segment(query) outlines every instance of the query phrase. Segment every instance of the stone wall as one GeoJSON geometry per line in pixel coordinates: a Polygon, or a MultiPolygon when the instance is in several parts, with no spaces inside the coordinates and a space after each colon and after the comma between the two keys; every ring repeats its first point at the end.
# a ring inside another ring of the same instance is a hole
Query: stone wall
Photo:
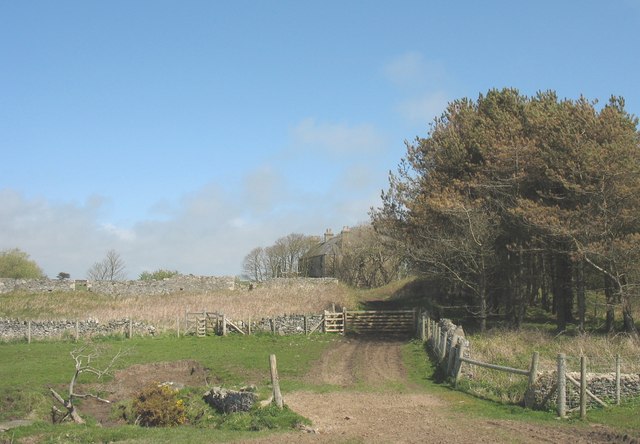
{"type": "MultiPolygon", "coordinates": [[[[272,318],[264,318],[255,321],[251,321],[251,331],[254,332],[274,333],[282,335],[305,334],[305,315],[284,315],[272,318]]],[[[319,324],[322,320],[323,315],[307,315],[307,330],[310,330],[319,324]]],[[[246,323],[242,321],[235,324],[242,328],[246,328],[246,323]]],[[[317,331],[322,332],[322,328],[320,327],[317,331]]]]}
{"type": "Polygon", "coordinates": [[[23,291],[33,293],[43,293],[55,291],[73,291],[77,289],[84,288],[97,293],[112,295],[132,296],[141,295],[161,295],[175,293],[183,291],[188,292],[199,292],[229,290],[235,290],[235,278],[230,276],[217,277],[211,276],[180,275],[169,279],[144,281],[140,280],[124,281],[94,281],[39,279],[14,279],[0,278],[0,294],[16,291],[23,291]]]}
{"type": "MultiPolygon", "coordinates": [[[[93,319],[79,321],[71,320],[45,320],[31,321],[31,336],[33,340],[72,338],[76,335],[76,321],[78,326],[78,336],[83,337],[100,336],[118,334],[128,334],[129,324],[129,319],[112,320],[103,322],[93,319]]],[[[282,335],[305,334],[305,315],[283,315],[278,317],[257,319],[251,321],[251,333],[272,333],[282,335]]],[[[20,340],[28,337],[29,321],[12,319],[0,319],[0,341],[20,340]]],[[[157,332],[155,327],[145,322],[132,321],[132,332],[134,336],[142,336],[153,335],[157,332]]],[[[322,315],[306,315],[306,327],[308,331],[317,326],[322,320],[322,315]]],[[[247,332],[247,322],[243,321],[231,321],[243,330],[247,332]]],[[[233,328],[228,328],[229,334],[234,334],[233,328]]],[[[193,334],[193,324],[191,326],[189,334],[193,334]]],[[[322,332],[321,326],[314,331],[322,332]]]]}
{"type": "MultiPolygon", "coordinates": [[[[557,400],[557,371],[539,373],[536,381],[527,395],[533,409],[542,410],[551,410],[556,408],[557,400]]],[[[609,404],[615,403],[616,393],[616,374],[612,373],[586,373],[587,389],[600,399],[609,404]]],[[[622,399],[640,396],[640,375],[634,374],[620,374],[620,394],[622,399]]],[[[567,380],[566,387],[566,401],[569,408],[580,406],[580,397],[579,388],[567,380]]],[[[580,382],[580,372],[567,372],[567,375],[580,382]]],[[[597,406],[595,401],[588,397],[588,406],[597,406]]]]}
{"type": "MultiPolygon", "coordinates": [[[[101,336],[117,334],[128,334],[129,328],[129,319],[112,320],[102,323],[97,320],[90,319],[79,321],[66,320],[42,321],[30,321],[31,338],[35,340],[69,338],[74,338],[76,334],[76,324],[78,331],[78,335],[84,338],[94,336],[101,336]]],[[[0,341],[17,340],[28,337],[29,331],[29,321],[6,319],[0,319],[0,341]]],[[[153,326],[144,322],[132,321],[132,332],[134,336],[139,336],[154,335],[156,330],[153,326]]]]}

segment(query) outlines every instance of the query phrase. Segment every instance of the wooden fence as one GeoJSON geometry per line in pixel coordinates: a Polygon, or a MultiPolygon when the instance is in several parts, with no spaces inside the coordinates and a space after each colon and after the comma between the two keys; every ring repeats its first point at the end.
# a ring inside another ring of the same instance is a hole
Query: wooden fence
{"type": "MultiPolygon", "coordinates": [[[[463,364],[470,365],[527,377],[527,393],[525,393],[525,406],[530,407],[533,399],[533,392],[539,373],[539,355],[537,351],[532,354],[531,363],[528,369],[520,369],[478,361],[470,358],[468,351],[470,343],[464,336],[464,332],[461,327],[457,327],[451,323],[447,328],[443,328],[442,322],[432,320],[426,312],[421,317],[418,323],[418,334],[421,339],[429,344],[441,368],[448,377],[452,378],[454,386],[458,384],[463,364]]],[[[580,369],[579,378],[572,377],[567,370],[566,354],[558,354],[557,361],[556,378],[548,394],[556,393],[556,410],[559,417],[566,417],[568,412],[574,412],[579,410],[581,418],[585,418],[587,405],[589,400],[603,407],[608,405],[603,399],[589,390],[587,383],[587,360],[585,356],[580,356],[580,369]],[[579,406],[568,410],[567,383],[575,386],[579,391],[579,406]]],[[[615,359],[615,404],[620,404],[621,392],[621,359],[618,354],[615,359]]]]}
{"type": "Polygon", "coordinates": [[[531,366],[527,369],[520,369],[478,361],[470,358],[467,352],[469,344],[464,335],[464,330],[451,324],[452,328],[446,329],[438,322],[430,318],[428,313],[422,316],[419,327],[419,334],[422,340],[429,343],[440,366],[447,376],[452,378],[455,386],[457,386],[461,373],[463,364],[473,365],[498,371],[524,376],[528,378],[527,390],[530,390],[537,377],[539,356],[538,352],[534,352],[531,359],[531,366]]]}

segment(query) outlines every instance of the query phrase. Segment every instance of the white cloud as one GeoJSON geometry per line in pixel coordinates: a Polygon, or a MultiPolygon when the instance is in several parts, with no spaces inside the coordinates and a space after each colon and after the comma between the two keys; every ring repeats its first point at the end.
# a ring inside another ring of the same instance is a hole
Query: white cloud
{"type": "Polygon", "coordinates": [[[441,91],[431,93],[427,93],[417,97],[404,100],[397,105],[396,109],[404,118],[413,123],[428,124],[436,117],[440,116],[446,108],[448,101],[446,94],[441,91]]]}
{"type": "Polygon", "coordinates": [[[134,231],[130,229],[119,227],[110,223],[106,223],[101,225],[102,230],[103,230],[110,234],[114,236],[121,241],[130,242],[134,241],[136,239],[136,235],[134,231]]]}
{"type": "Polygon", "coordinates": [[[388,80],[400,89],[401,93],[404,97],[398,100],[394,108],[405,120],[411,124],[426,125],[445,110],[449,100],[446,91],[447,76],[445,66],[439,61],[426,59],[422,53],[409,51],[398,56],[384,66],[384,73],[388,80]]]}
{"type": "Polygon", "coordinates": [[[301,121],[292,131],[292,139],[293,147],[297,152],[311,153],[317,156],[327,156],[332,160],[377,153],[383,149],[385,141],[383,136],[371,124],[364,124],[353,126],[337,123],[320,123],[310,117],[301,121]]]}
{"type": "Polygon", "coordinates": [[[270,166],[265,165],[248,173],[243,180],[244,192],[243,200],[243,205],[253,212],[262,213],[270,210],[280,201],[285,198],[286,192],[286,188],[283,177],[270,166]]]}
{"type": "Polygon", "coordinates": [[[445,72],[444,65],[438,61],[428,60],[419,52],[411,51],[402,54],[392,60],[384,66],[384,74],[394,85],[404,88],[409,88],[413,89],[429,87],[433,88],[434,86],[442,83],[445,78],[445,72]]]}

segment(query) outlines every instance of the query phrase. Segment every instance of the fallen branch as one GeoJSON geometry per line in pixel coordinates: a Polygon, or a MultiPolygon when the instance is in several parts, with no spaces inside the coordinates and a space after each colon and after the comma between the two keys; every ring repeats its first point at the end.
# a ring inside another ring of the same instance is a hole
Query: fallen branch
{"type": "Polygon", "coordinates": [[[59,423],[70,417],[76,424],[84,424],[85,422],[80,415],[75,407],[74,400],[79,399],[92,398],[105,403],[110,403],[110,401],[91,393],[76,393],[75,386],[80,375],[84,373],[94,374],[99,379],[109,374],[116,361],[125,353],[122,350],[117,353],[104,368],[97,368],[91,364],[101,354],[96,348],[88,352],[86,346],[82,348],[71,351],[70,354],[75,363],[75,370],[69,384],[68,398],[64,399],[57,391],[50,387],[49,389],[54,399],[66,409],[66,413],[53,406],[52,409],[52,418],[53,422],[59,423]]]}

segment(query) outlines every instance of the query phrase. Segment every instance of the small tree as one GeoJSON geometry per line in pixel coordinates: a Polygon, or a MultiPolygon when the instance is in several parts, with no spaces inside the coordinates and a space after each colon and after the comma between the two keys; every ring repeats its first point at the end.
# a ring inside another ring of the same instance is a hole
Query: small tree
{"type": "Polygon", "coordinates": [[[256,247],[250,251],[250,253],[245,256],[242,266],[243,274],[250,279],[259,282],[265,278],[265,253],[263,247],[256,247]]]}
{"type": "Polygon", "coordinates": [[[75,363],[75,369],[69,384],[67,399],[64,399],[57,391],[50,387],[49,389],[54,399],[60,403],[67,411],[62,411],[54,406],[52,408],[52,418],[54,422],[61,422],[69,418],[77,424],[81,424],[85,423],[84,419],[79,414],[75,404],[75,400],[91,397],[105,403],[111,402],[92,393],[77,393],[75,386],[80,376],[85,373],[92,374],[100,378],[108,374],[115,363],[124,353],[118,352],[110,361],[107,365],[102,368],[95,367],[94,363],[101,354],[100,350],[96,349],[88,349],[84,347],[72,351],[71,350],[70,354],[75,363]]]}
{"type": "Polygon", "coordinates": [[[404,260],[390,244],[391,240],[378,233],[369,225],[361,225],[343,233],[341,249],[341,259],[337,265],[337,277],[352,286],[370,288],[382,286],[398,279],[404,260]]]}
{"type": "Polygon", "coordinates": [[[65,272],[61,272],[57,274],[57,279],[62,280],[68,279],[70,278],[70,274],[65,272]]]}
{"type": "Polygon", "coordinates": [[[103,260],[95,263],[87,272],[88,278],[92,280],[105,280],[109,281],[124,280],[126,276],[124,262],[119,254],[114,250],[109,250],[103,260]]]}
{"type": "Polygon", "coordinates": [[[0,278],[29,279],[40,279],[45,277],[43,272],[39,266],[34,261],[30,259],[28,254],[16,248],[17,249],[5,250],[0,253],[0,278]]]}

